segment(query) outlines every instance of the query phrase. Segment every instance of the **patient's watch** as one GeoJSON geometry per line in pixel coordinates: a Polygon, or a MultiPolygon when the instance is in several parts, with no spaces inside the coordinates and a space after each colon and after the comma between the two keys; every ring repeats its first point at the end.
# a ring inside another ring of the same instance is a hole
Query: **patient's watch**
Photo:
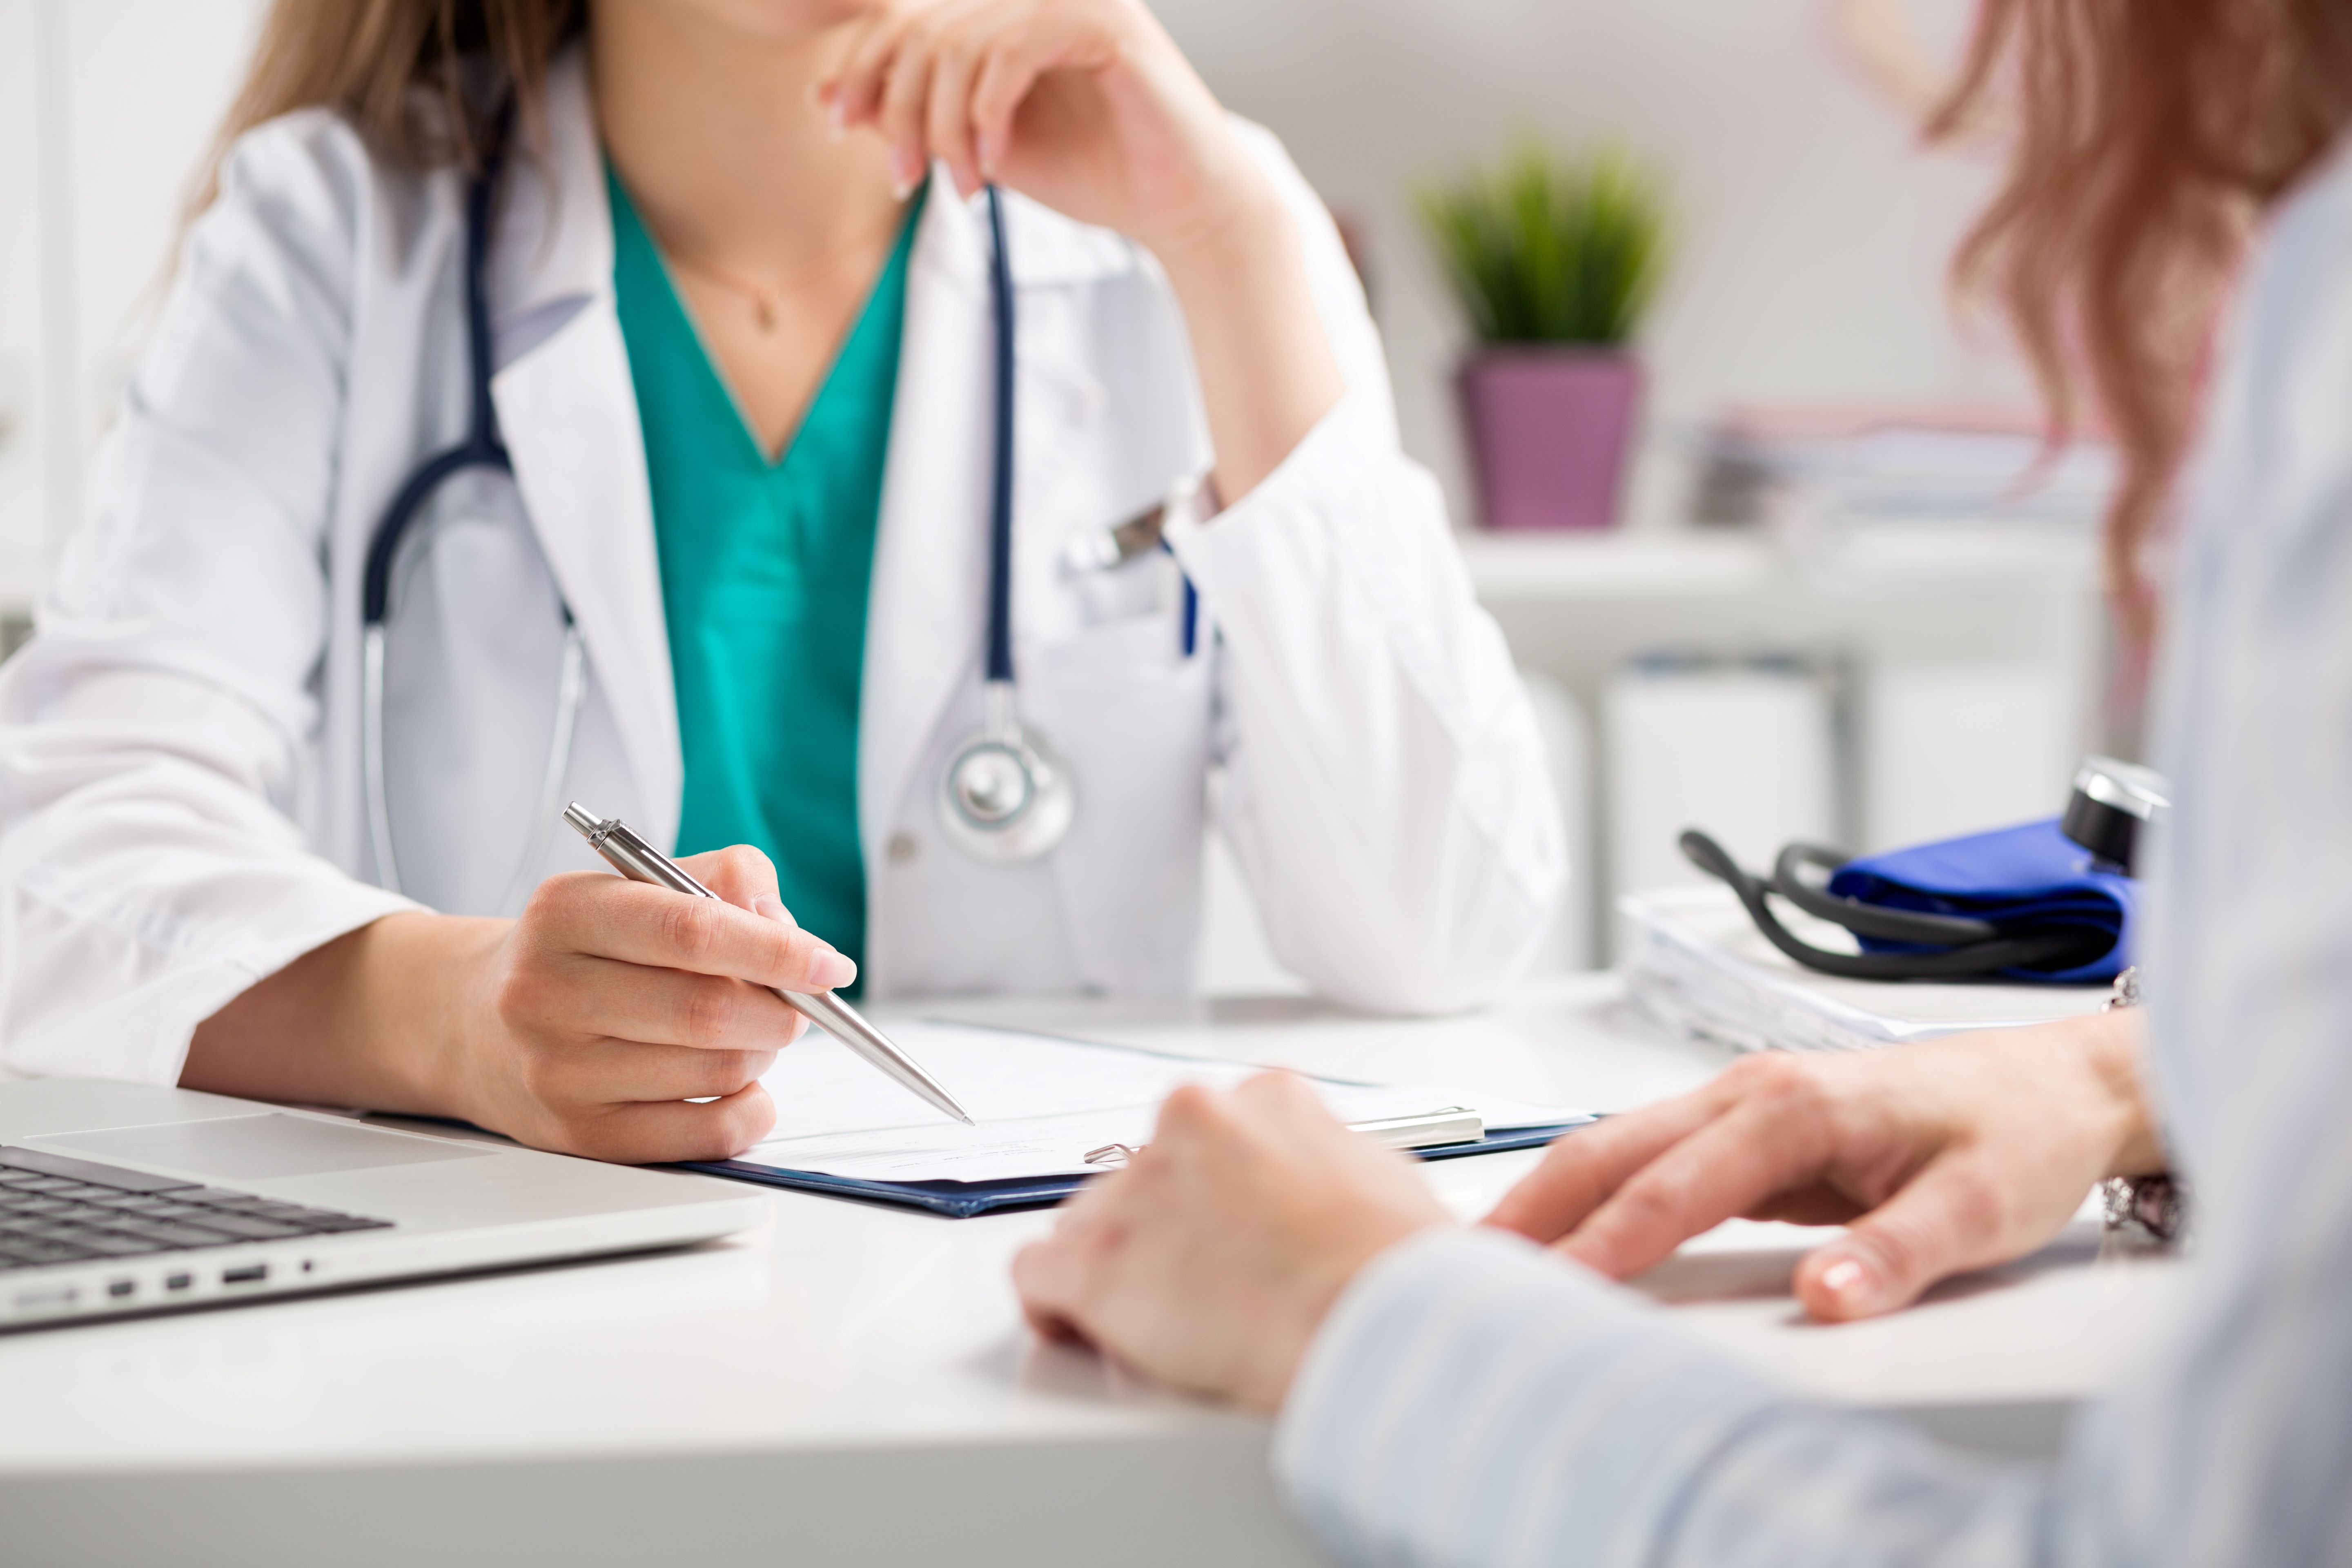
{"type": "MultiPolygon", "coordinates": [[[[2188,1195],[2185,1186],[2168,1172],[2105,1180],[2099,1184],[2104,1228],[2113,1233],[2137,1227],[2158,1242],[2171,1242],[2179,1237],[2188,1217],[2188,1195]]],[[[2135,965],[2125,969],[2115,978],[2113,993],[2102,1011],[2112,1011],[2138,1006],[2141,1002],[2139,969],[2135,965]]]]}

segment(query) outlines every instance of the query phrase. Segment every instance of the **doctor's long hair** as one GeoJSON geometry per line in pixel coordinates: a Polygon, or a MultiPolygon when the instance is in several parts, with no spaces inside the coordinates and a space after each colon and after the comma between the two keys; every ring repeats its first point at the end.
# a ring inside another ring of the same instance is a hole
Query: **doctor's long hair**
{"type": "Polygon", "coordinates": [[[525,122],[533,121],[548,62],[585,25],[585,0],[275,0],[264,21],[248,72],[223,125],[191,210],[200,210],[215,195],[219,159],[238,134],[299,108],[328,107],[345,116],[378,156],[409,167],[476,166],[482,154],[488,108],[511,89],[525,122]]]}
{"type": "Polygon", "coordinates": [[[2156,605],[2140,561],[2193,430],[2202,374],[2218,308],[2259,215],[2326,153],[2352,117],[2352,0],[1983,0],[1963,79],[1929,127],[1938,136],[2003,119],[2015,122],[2008,179],[1962,247],[1956,271],[1963,286],[1990,292],[2004,308],[2046,391],[2055,436],[2069,435],[2093,409],[2118,440],[2126,470],[2107,522],[2105,563],[2109,587],[2126,637],[2142,647],[2153,634],[2156,605]]]}

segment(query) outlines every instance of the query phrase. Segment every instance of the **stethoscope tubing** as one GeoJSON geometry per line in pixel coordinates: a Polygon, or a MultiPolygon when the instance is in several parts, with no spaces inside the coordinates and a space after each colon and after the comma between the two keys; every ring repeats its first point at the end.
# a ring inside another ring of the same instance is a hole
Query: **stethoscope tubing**
{"type": "MultiPolygon", "coordinates": [[[[407,532],[433,495],[458,474],[478,469],[512,476],[512,460],[499,435],[492,384],[492,352],[487,281],[494,205],[512,112],[510,105],[499,112],[483,163],[470,182],[465,211],[465,299],[469,401],[467,434],[460,443],[430,457],[408,477],[385,510],[370,543],[363,569],[362,602],[362,773],[370,845],[380,885],[395,893],[402,890],[389,816],[384,722],[388,618],[394,564],[407,532]]],[[[532,873],[545,863],[570,763],[587,681],[584,645],[568,605],[562,607],[564,636],[548,758],[528,840],[500,907],[518,910],[535,882],[532,873]]]]}
{"type": "Polygon", "coordinates": [[[984,678],[1010,689],[1014,681],[1011,615],[1015,406],[1016,318],[1002,200],[998,188],[991,184],[985,193],[992,241],[991,288],[994,335],[993,371],[996,418],[993,435],[990,527],[989,610],[984,678]]]}

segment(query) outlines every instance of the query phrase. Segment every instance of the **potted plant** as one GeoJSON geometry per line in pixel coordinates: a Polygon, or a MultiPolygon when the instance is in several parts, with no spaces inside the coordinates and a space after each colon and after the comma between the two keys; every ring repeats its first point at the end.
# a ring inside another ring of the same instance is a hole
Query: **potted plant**
{"type": "Polygon", "coordinates": [[[1621,149],[1608,146],[1576,159],[1559,156],[1529,138],[1494,167],[1421,193],[1421,213],[1477,341],[1457,377],[1486,524],[1499,529],[1607,527],[1615,520],[1642,384],[1640,363],[1626,347],[1658,285],[1666,254],[1664,203],[1655,178],[1621,149]]]}

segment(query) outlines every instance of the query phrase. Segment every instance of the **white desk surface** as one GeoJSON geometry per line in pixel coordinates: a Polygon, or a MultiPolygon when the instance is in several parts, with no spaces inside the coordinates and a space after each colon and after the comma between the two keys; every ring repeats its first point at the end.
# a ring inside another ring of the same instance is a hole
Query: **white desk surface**
{"type": "MultiPolygon", "coordinates": [[[[1085,1352],[1036,1345],[1023,1330],[1006,1273],[1012,1253],[1053,1223],[1046,1212],[958,1220],[777,1191],[763,1230],[681,1252],[0,1338],[0,1561],[110,1562],[153,1548],[180,1562],[324,1561],[313,1529],[337,1529],[339,1561],[412,1561],[415,1537],[343,1534],[352,1518],[435,1518],[434,1561],[641,1562],[792,1544],[792,1562],[1313,1562],[1265,1480],[1263,1425],[1140,1387],[1085,1352]],[[44,1552],[19,1559],[7,1537],[44,1552]]],[[[2113,1378],[2160,1321],[2178,1271],[2168,1260],[2101,1258],[2095,1226],[2080,1226],[2035,1259],[1940,1289],[1927,1304],[1887,1320],[1833,1328],[1805,1323],[1786,1291],[1788,1270],[1811,1232],[1737,1222],[1688,1248],[1643,1283],[1705,1340],[1810,1394],[1904,1411],[1965,1436],[1973,1412],[2007,1412],[1986,1429],[1993,1445],[2044,1445],[2064,1406],[2113,1378]]],[[[928,1012],[1378,1079],[1444,1081],[1541,1101],[1622,1110],[1698,1084],[1729,1059],[1712,1047],[1662,1039],[1620,1012],[1610,976],[1544,982],[1478,1017],[1408,1023],[1342,1016],[1306,1001],[975,1004],[928,1012]]],[[[1475,1216],[1536,1159],[1527,1152],[1431,1163],[1428,1175],[1456,1213],[1475,1216]]]]}

